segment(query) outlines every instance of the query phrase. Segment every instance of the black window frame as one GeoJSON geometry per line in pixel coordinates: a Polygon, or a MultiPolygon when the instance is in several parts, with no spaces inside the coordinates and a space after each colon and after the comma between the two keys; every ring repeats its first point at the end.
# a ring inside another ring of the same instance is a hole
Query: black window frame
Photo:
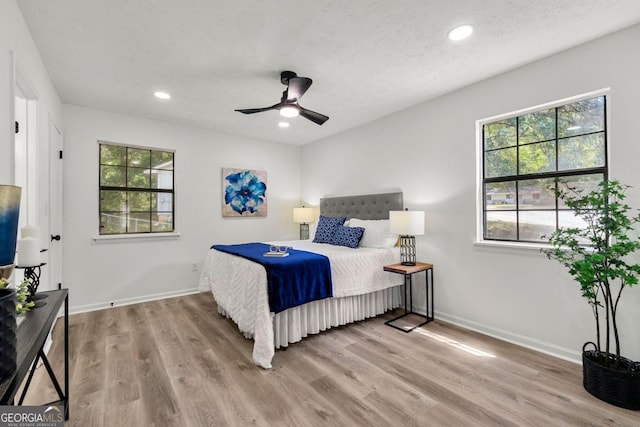
{"type": "MultiPolygon", "coordinates": [[[[482,225],[482,241],[494,242],[544,244],[545,241],[521,239],[521,212],[527,212],[527,209],[520,209],[519,183],[526,181],[538,179],[553,179],[556,191],[563,180],[571,177],[591,175],[601,175],[604,182],[609,180],[608,133],[608,92],[603,91],[569,99],[537,108],[521,111],[516,114],[506,115],[496,118],[479,121],[481,128],[479,133],[480,161],[482,165],[481,185],[480,192],[482,200],[481,213],[482,225]],[[487,149],[485,145],[485,127],[488,125],[516,118],[515,146],[516,156],[516,174],[486,178],[486,153],[490,151],[496,151],[505,147],[487,149]],[[572,137],[599,134],[603,134],[604,166],[565,170],[559,170],[559,142],[572,137]],[[591,100],[602,97],[603,107],[603,129],[599,131],[560,137],[558,130],[558,112],[562,107],[583,101],[591,100]],[[553,109],[555,113],[555,137],[550,139],[520,144],[519,126],[521,117],[534,113],[553,109]],[[552,141],[555,145],[555,167],[553,171],[532,173],[520,173],[520,147],[552,141]],[[487,208],[487,194],[486,185],[494,183],[511,183],[515,183],[515,194],[511,196],[515,201],[515,209],[508,209],[492,210],[487,208]],[[516,238],[502,238],[488,235],[487,212],[515,212],[516,218],[516,238]]],[[[554,213],[556,230],[560,227],[559,222],[560,213],[572,211],[565,207],[561,207],[558,198],[555,197],[555,209],[541,209],[536,211],[541,212],[546,211],[554,213]]]]}
{"type": "Polygon", "coordinates": [[[147,235],[173,233],[175,232],[176,217],[175,206],[175,154],[174,150],[124,144],[98,140],[98,230],[100,236],[136,235],[143,234],[147,235]],[[148,209],[133,212],[129,211],[129,194],[136,194],[147,193],[158,195],[162,193],[171,195],[171,211],[154,209],[151,200],[148,209]],[[135,169],[148,170],[150,174],[154,171],[171,171],[171,188],[152,188],[153,182],[150,176],[148,187],[129,185],[129,172],[135,169]],[[122,192],[125,200],[126,211],[103,209],[103,191],[113,191],[122,192]],[[126,149],[125,165],[115,165],[103,163],[102,146],[117,147],[126,149]],[[106,232],[101,217],[106,213],[125,215],[125,232],[106,232]],[[103,170],[104,166],[111,167],[120,167],[124,169],[124,186],[102,184],[103,170]],[[149,212],[150,223],[148,231],[130,230],[131,214],[149,212]],[[128,164],[130,150],[143,151],[149,151],[149,167],[128,164]],[[155,214],[171,214],[170,229],[153,230],[151,217],[155,214]],[[170,162],[172,167],[152,167],[153,153],[170,153],[171,160],[162,164],[170,162]]]}

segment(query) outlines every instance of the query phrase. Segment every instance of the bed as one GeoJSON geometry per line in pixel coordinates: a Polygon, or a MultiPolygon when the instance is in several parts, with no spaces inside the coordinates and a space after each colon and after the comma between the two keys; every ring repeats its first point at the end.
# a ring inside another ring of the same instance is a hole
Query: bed
{"type": "MultiPolygon", "coordinates": [[[[217,303],[219,313],[232,319],[244,336],[254,340],[253,357],[254,364],[269,370],[275,350],[296,342],[311,334],[316,334],[331,328],[374,317],[399,306],[402,302],[402,279],[398,275],[382,271],[382,266],[399,262],[399,250],[395,245],[371,243],[380,241],[375,229],[384,224],[390,210],[401,210],[403,206],[402,192],[380,194],[323,198],[320,203],[320,215],[328,217],[346,217],[348,222],[365,228],[365,234],[361,243],[369,243],[356,249],[305,240],[269,242],[265,243],[321,254],[329,257],[333,289],[333,297],[310,302],[275,313],[270,310],[265,267],[247,259],[213,249],[208,252],[203,268],[199,286],[200,292],[211,291],[217,303]],[[367,225],[370,231],[367,235],[367,225]]],[[[387,233],[386,242],[391,237],[387,233]]]]}

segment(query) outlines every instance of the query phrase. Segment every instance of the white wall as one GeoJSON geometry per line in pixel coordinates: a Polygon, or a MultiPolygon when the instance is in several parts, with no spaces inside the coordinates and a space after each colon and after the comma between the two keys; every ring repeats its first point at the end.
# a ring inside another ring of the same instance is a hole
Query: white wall
{"type": "Polygon", "coordinates": [[[70,304],[72,312],[101,308],[112,302],[119,304],[194,291],[197,287],[201,267],[209,247],[215,243],[293,239],[297,238],[298,229],[292,220],[292,209],[299,205],[300,183],[300,147],[256,140],[159,121],[64,104],[63,108],[65,121],[64,234],[64,283],[70,290],[70,304]],[[176,231],[180,233],[180,238],[133,240],[111,242],[93,241],[98,232],[98,140],[175,150],[176,231]],[[264,218],[222,218],[221,171],[223,167],[251,168],[267,171],[268,216],[264,218]],[[192,262],[198,262],[198,272],[192,272],[192,262]]]}
{"type": "MultiPolygon", "coordinates": [[[[637,171],[640,160],[640,56],[637,49],[640,44],[640,26],[635,26],[414,107],[361,127],[304,147],[302,151],[302,199],[313,206],[324,194],[346,194],[369,193],[396,187],[404,190],[405,207],[426,210],[426,235],[417,238],[419,259],[435,265],[436,313],[437,317],[577,361],[583,342],[595,339],[595,330],[589,305],[580,296],[578,287],[558,263],[548,260],[536,250],[508,249],[474,245],[476,217],[476,120],[611,86],[609,102],[611,176],[635,187],[630,193],[630,203],[640,208],[640,176],[637,171]]],[[[626,291],[620,313],[623,354],[640,361],[640,341],[637,330],[640,319],[640,287],[626,291]]]]}
{"type": "MultiPolygon", "coordinates": [[[[14,0],[3,0],[0,4],[0,184],[14,184],[14,80],[17,69],[37,98],[37,107],[35,128],[37,136],[36,175],[37,196],[35,210],[38,224],[41,228],[43,236],[43,247],[48,247],[49,216],[49,159],[48,155],[49,135],[49,122],[50,118],[56,123],[61,123],[61,103],[18,7],[14,0]]],[[[42,289],[47,289],[48,273],[46,266],[41,279],[42,289]]],[[[48,253],[43,253],[43,261],[48,262],[48,253]]],[[[17,273],[19,278],[23,277],[21,273],[17,273]]],[[[27,215],[23,210],[21,216],[27,215]]]]}
{"type": "MultiPolygon", "coordinates": [[[[0,6],[0,118],[0,180],[2,184],[13,183],[14,178],[13,171],[14,116],[13,107],[14,100],[13,93],[14,63],[21,71],[37,94],[39,103],[38,114],[38,140],[47,146],[48,134],[49,112],[55,120],[60,121],[61,104],[28,29],[14,0],[4,0],[0,6]]],[[[46,183],[47,174],[39,179],[46,183]]],[[[48,164],[48,159],[45,159],[44,167],[48,164]]]]}

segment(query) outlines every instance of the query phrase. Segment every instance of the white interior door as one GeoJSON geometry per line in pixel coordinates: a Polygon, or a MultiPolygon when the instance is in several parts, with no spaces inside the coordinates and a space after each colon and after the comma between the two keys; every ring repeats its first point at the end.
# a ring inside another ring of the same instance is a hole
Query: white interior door
{"type": "MultiPolygon", "coordinates": [[[[15,66],[14,103],[14,116],[16,124],[16,129],[14,143],[14,183],[22,188],[19,222],[19,229],[28,225],[36,225],[43,224],[43,217],[48,221],[48,214],[42,209],[47,205],[40,202],[48,195],[48,183],[43,192],[41,180],[48,178],[48,157],[43,158],[47,161],[44,166],[41,164],[43,151],[48,149],[48,143],[42,144],[38,137],[38,99],[36,91],[22,72],[15,66]]],[[[44,269],[40,282],[43,286],[38,289],[47,289],[48,275],[44,269]]],[[[22,280],[24,271],[15,270],[14,279],[17,283],[22,280]]],[[[46,253],[41,258],[43,262],[47,262],[46,253]]],[[[16,261],[20,265],[20,254],[17,254],[16,261]]],[[[17,238],[22,238],[21,232],[17,238]]],[[[46,248],[46,242],[41,247],[46,248]]]]}
{"type": "Polygon", "coordinates": [[[49,289],[58,289],[62,284],[62,247],[63,243],[62,234],[63,179],[63,133],[51,117],[49,123],[49,157],[50,161],[49,170],[50,174],[49,181],[49,234],[42,237],[49,242],[49,289]]]}

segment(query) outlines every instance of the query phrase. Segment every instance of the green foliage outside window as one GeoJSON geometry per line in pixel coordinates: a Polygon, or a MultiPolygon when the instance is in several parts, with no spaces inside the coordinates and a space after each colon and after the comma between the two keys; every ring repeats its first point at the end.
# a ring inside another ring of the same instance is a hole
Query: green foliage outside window
{"type": "Polygon", "coordinates": [[[535,242],[545,242],[544,235],[548,235],[564,225],[580,226],[580,220],[554,195],[558,184],[563,182],[589,191],[600,182],[607,179],[606,136],[606,96],[599,96],[488,123],[483,124],[483,187],[484,239],[535,242]]]}
{"type": "Polygon", "coordinates": [[[100,143],[100,234],[116,234],[170,232],[174,231],[174,155],[172,151],[159,150],[100,143]]]}

